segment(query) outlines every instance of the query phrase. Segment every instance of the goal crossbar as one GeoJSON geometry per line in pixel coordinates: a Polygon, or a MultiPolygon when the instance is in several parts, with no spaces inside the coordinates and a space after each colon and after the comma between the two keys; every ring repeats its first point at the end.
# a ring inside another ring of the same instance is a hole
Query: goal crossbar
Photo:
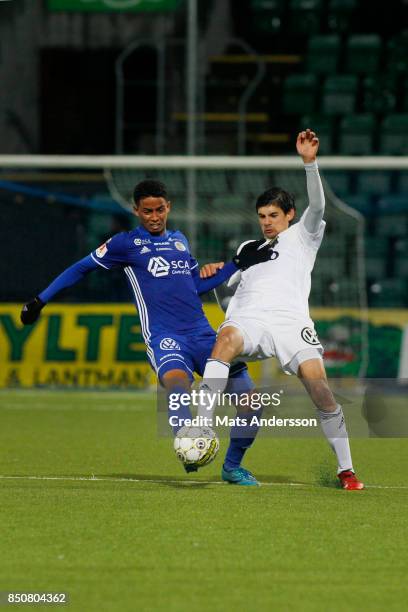
{"type": "MultiPolygon", "coordinates": [[[[132,156],[128,155],[102,156],[74,155],[0,155],[0,168],[56,168],[79,168],[88,169],[102,167],[114,169],[131,169],[150,168],[195,170],[204,169],[244,170],[279,169],[299,169],[299,160],[298,156],[206,156],[132,156]]],[[[322,156],[318,158],[319,167],[323,169],[350,170],[403,170],[408,169],[408,157],[378,156],[361,157],[351,156],[322,156]]]]}

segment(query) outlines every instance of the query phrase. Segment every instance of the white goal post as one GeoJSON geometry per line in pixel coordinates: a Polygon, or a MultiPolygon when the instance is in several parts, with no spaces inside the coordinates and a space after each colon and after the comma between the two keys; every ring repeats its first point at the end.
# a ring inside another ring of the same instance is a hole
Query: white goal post
{"type": "MultiPolygon", "coordinates": [[[[56,191],[54,176],[60,177],[64,189],[64,175],[72,186],[76,180],[79,186],[97,175],[107,198],[114,200],[129,212],[132,206],[132,192],[136,183],[146,177],[158,178],[167,184],[173,205],[171,216],[174,226],[186,232],[194,251],[203,263],[229,257],[236,245],[247,237],[256,236],[259,231],[254,205],[256,196],[269,186],[277,185],[294,193],[300,212],[307,204],[305,176],[300,158],[295,154],[290,156],[251,157],[209,156],[160,156],[130,155],[107,156],[69,155],[0,155],[0,180],[4,185],[9,181],[15,184],[45,184],[48,180],[56,191]]],[[[333,173],[397,172],[408,174],[408,159],[388,156],[366,157],[320,156],[318,162],[325,188],[327,231],[313,273],[311,305],[359,313],[359,376],[365,375],[368,359],[367,305],[364,246],[365,220],[358,210],[348,205],[347,197],[338,195],[337,186],[331,183],[333,173]]],[[[353,335],[355,330],[346,330],[348,323],[343,321],[332,326],[331,337],[333,344],[341,344],[343,337],[353,335]]],[[[97,206],[92,208],[94,216],[97,212],[97,206]]]]}
{"type": "MultiPolygon", "coordinates": [[[[115,169],[161,168],[166,169],[217,169],[222,168],[231,170],[272,169],[299,169],[299,159],[296,155],[288,156],[160,156],[134,155],[97,156],[87,155],[0,155],[0,168],[12,168],[85,169],[104,167],[115,169]]],[[[382,156],[371,157],[339,156],[321,156],[317,159],[321,169],[358,170],[401,170],[408,169],[408,157],[382,156]]]]}

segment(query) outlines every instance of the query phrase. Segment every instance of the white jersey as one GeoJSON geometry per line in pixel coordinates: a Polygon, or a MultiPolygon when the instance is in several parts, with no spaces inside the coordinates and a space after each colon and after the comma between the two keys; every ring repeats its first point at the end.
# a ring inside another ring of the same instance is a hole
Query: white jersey
{"type": "Polygon", "coordinates": [[[309,233],[304,224],[305,212],[300,220],[284,231],[278,234],[273,247],[274,254],[270,261],[256,265],[243,272],[237,272],[229,281],[229,286],[239,283],[235,293],[229,303],[226,314],[226,319],[233,319],[237,317],[250,317],[263,320],[270,318],[272,312],[275,317],[292,318],[309,317],[309,310],[308,301],[311,285],[311,273],[314,266],[316,255],[323,238],[325,227],[325,221],[321,221],[317,232],[313,234],[309,233]]]}

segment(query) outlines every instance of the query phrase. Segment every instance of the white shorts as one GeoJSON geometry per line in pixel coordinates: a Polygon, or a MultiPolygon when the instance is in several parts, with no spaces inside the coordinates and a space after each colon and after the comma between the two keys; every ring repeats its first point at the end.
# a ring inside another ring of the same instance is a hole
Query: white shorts
{"type": "Polygon", "coordinates": [[[244,345],[243,351],[239,358],[248,361],[261,360],[273,357],[277,358],[284,372],[288,374],[297,374],[298,367],[304,361],[315,358],[322,359],[324,350],[316,334],[313,321],[309,318],[282,318],[267,322],[253,317],[235,317],[228,319],[220,326],[219,330],[228,326],[232,326],[240,330],[243,337],[244,345]]]}

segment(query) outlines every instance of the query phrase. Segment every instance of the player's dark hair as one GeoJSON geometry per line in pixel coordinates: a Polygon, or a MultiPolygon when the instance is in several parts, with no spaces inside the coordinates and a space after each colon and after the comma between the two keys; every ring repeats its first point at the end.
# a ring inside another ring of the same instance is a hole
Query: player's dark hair
{"type": "Polygon", "coordinates": [[[137,207],[141,199],[148,197],[161,197],[168,201],[168,196],[166,186],[161,181],[153,179],[147,179],[138,183],[134,189],[133,198],[135,204],[137,207]]]}
{"type": "Polygon", "coordinates": [[[278,187],[272,187],[262,193],[258,198],[256,202],[256,212],[261,207],[271,204],[273,204],[277,206],[286,214],[292,210],[296,211],[295,200],[293,195],[286,191],[278,187]]]}

